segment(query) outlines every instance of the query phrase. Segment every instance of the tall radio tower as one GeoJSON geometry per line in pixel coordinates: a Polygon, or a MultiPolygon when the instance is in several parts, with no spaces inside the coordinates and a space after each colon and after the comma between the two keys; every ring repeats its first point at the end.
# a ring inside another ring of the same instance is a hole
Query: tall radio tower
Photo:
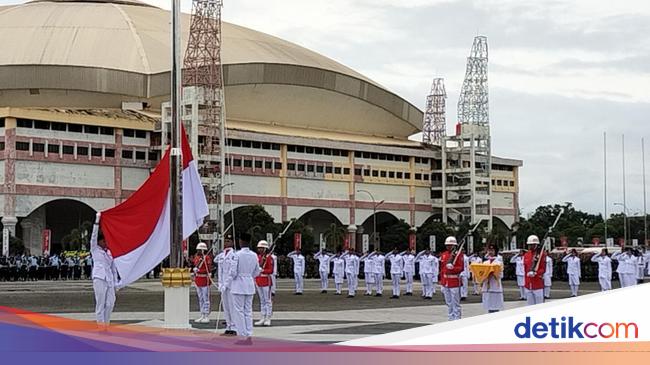
{"type": "Polygon", "coordinates": [[[468,58],[466,72],[458,104],[458,116],[460,124],[475,124],[487,126],[489,122],[488,93],[488,50],[487,37],[483,36],[478,36],[474,38],[472,49],[468,58]]]}
{"type": "MultiPolygon", "coordinates": [[[[197,154],[198,165],[210,207],[210,217],[199,231],[200,240],[222,243],[221,236],[224,225],[223,215],[225,162],[225,111],[223,69],[221,58],[222,34],[221,12],[223,4],[223,0],[193,0],[188,42],[183,62],[182,81],[182,121],[193,151],[197,154]]],[[[162,136],[166,139],[168,128],[166,108],[169,104],[163,104],[162,136]]]]}
{"type": "Polygon", "coordinates": [[[443,78],[434,78],[429,95],[427,96],[423,127],[423,143],[441,145],[446,134],[446,99],[447,97],[443,78]]]}

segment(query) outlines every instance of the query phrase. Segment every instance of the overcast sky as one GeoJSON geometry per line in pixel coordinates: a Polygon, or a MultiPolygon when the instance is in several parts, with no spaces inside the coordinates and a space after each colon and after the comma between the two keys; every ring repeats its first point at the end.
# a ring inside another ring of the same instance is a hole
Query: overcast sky
{"type": "MultiPolygon", "coordinates": [[[[524,166],[521,170],[521,208],[525,215],[541,204],[570,201],[578,208],[594,212],[603,212],[603,131],[608,133],[608,179],[609,213],[622,211],[613,203],[622,201],[622,171],[621,133],[626,135],[627,201],[630,214],[643,211],[641,137],[650,135],[650,2],[643,0],[533,0],[496,0],[492,1],[444,0],[263,0],[225,0],[224,20],[274,35],[304,46],[336,60],[358,71],[422,108],[433,77],[444,77],[448,94],[447,107],[448,132],[452,131],[456,118],[456,106],[465,71],[465,62],[475,35],[487,35],[489,45],[490,118],[494,155],[524,160],[524,166]]],[[[168,9],[170,1],[146,0],[146,2],[168,9]]],[[[183,0],[183,9],[189,12],[191,0],[183,0]]],[[[0,4],[22,1],[0,0],[0,4]]]]}

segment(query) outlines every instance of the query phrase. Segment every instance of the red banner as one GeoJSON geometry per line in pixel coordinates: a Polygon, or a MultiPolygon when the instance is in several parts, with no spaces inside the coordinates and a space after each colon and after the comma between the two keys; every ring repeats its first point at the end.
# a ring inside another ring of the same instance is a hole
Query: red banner
{"type": "Polygon", "coordinates": [[[295,233],[294,234],[294,242],[293,240],[294,246],[294,250],[300,250],[301,248],[301,233],[297,232],[295,233]]]}
{"type": "Polygon", "coordinates": [[[45,228],[42,232],[42,253],[44,256],[49,255],[50,247],[51,234],[51,230],[45,228]]]}
{"type": "Polygon", "coordinates": [[[410,233],[409,236],[409,250],[415,250],[416,248],[416,234],[414,233],[410,233]]]}
{"type": "Polygon", "coordinates": [[[625,247],[625,239],[623,238],[619,238],[618,240],[619,246],[624,247],[625,247]]]}
{"type": "Polygon", "coordinates": [[[184,257],[188,257],[189,255],[188,245],[188,241],[187,240],[183,240],[182,243],[182,249],[183,255],[184,257]]]}
{"type": "Polygon", "coordinates": [[[599,237],[596,237],[592,238],[592,244],[595,246],[599,246],[600,244],[600,239],[599,237]]]}
{"type": "Polygon", "coordinates": [[[562,248],[563,247],[568,247],[568,240],[567,236],[561,236],[560,238],[562,248]]]}
{"type": "Polygon", "coordinates": [[[345,251],[350,249],[350,235],[348,234],[346,234],[344,240],[344,245],[343,250],[345,251]]]}

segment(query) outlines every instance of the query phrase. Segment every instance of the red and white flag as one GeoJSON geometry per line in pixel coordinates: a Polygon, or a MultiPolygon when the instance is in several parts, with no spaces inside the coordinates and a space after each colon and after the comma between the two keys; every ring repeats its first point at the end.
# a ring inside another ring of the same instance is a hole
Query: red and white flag
{"type": "MultiPolygon", "coordinates": [[[[121,278],[120,286],[125,286],[137,280],[151,270],[170,254],[170,242],[171,238],[170,225],[170,148],[165,154],[154,171],[136,192],[119,205],[105,211],[101,215],[100,225],[108,246],[114,258],[117,269],[121,278]]],[[[197,163],[194,159],[186,135],[182,130],[182,149],[183,161],[182,182],[183,204],[183,238],[186,239],[203,224],[203,219],[209,214],[207,202],[198,170],[197,163]]]]}

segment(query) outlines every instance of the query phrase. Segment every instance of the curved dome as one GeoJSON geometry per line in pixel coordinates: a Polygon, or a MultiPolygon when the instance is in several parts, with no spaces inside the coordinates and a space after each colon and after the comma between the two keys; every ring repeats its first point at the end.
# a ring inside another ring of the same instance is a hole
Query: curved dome
{"type": "MultiPolygon", "coordinates": [[[[119,107],[121,101],[145,100],[156,109],[169,95],[169,26],[170,12],[133,0],[91,0],[83,1],[61,0],[40,0],[20,5],[0,7],[0,48],[11,52],[0,52],[0,104],[22,106],[119,107]],[[40,97],[21,98],[25,91],[38,89],[40,97]],[[56,90],[66,90],[65,95],[57,94],[56,90]]],[[[272,103],[275,95],[285,103],[304,93],[294,88],[319,89],[318,93],[334,93],[331,100],[344,105],[337,118],[343,120],[339,128],[322,118],[311,127],[330,127],[374,134],[367,126],[349,127],[349,119],[363,117],[389,124],[386,135],[401,136],[417,132],[421,123],[422,113],[409,103],[357,72],[331,59],[287,41],[243,27],[223,22],[223,59],[228,102],[232,102],[230,95],[247,98],[253,96],[251,86],[261,86],[257,91],[264,94],[260,102],[272,103]],[[368,110],[358,109],[360,101],[391,114],[392,119],[368,110]],[[357,99],[355,104],[341,96],[357,99]],[[262,86],[277,85],[268,91],[262,86]],[[351,115],[341,114],[347,108],[351,115]]],[[[235,109],[235,116],[241,119],[295,125],[305,124],[302,120],[291,120],[293,113],[275,115],[238,115],[235,109]]],[[[190,16],[183,13],[181,23],[183,29],[182,44],[186,45],[190,16]]],[[[312,102],[323,100],[322,96],[312,95],[312,102]]],[[[229,118],[234,115],[229,104],[229,118]]]]}

